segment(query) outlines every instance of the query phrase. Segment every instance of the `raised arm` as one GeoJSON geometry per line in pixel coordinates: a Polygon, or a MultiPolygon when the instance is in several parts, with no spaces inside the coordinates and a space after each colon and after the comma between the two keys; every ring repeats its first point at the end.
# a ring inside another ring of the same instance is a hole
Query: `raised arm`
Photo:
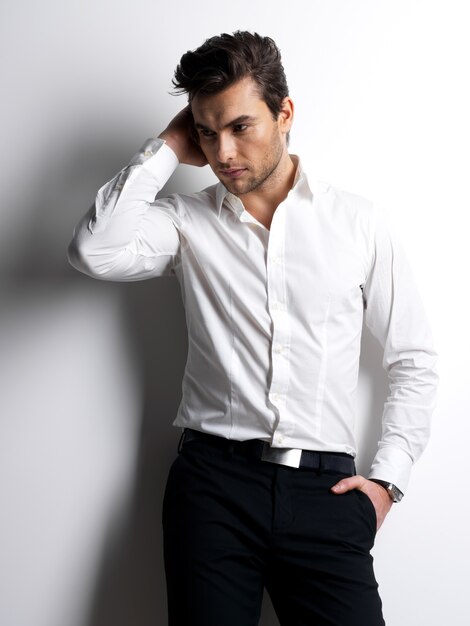
{"type": "Polygon", "coordinates": [[[181,212],[177,195],[155,201],[156,196],[176,168],[179,162],[200,166],[205,165],[206,161],[201,151],[192,138],[192,117],[187,106],[170,123],[157,139],[148,139],[127,165],[108,182],[99,189],[94,204],[76,226],[68,250],[69,261],[78,270],[98,279],[121,281],[141,280],[172,273],[179,254],[180,238],[181,212]]]}

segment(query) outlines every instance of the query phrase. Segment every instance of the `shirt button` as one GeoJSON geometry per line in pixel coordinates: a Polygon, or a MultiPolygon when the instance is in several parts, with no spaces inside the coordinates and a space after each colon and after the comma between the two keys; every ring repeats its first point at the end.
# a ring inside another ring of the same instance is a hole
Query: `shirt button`
{"type": "Polygon", "coordinates": [[[147,157],[149,157],[153,155],[153,151],[149,150],[147,150],[144,152],[144,156],[147,157]]]}
{"type": "Polygon", "coordinates": [[[275,402],[279,401],[280,397],[281,396],[277,393],[273,393],[271,397],[273,398],[271,399],[275,401],[275,402]]]}
{"type": "Polygon", "coordinates": [[[277,438],[277,442],[279,443],[283,443],[284,439],[285,438],[281,435],[280,434],[277,438]]]}
{"type": "Polygon", "coordinates": [[[283,346],[281,345],[276,345],[274,349],[275,352],[278,353],[282,353],[283,351],[283,346]]]}

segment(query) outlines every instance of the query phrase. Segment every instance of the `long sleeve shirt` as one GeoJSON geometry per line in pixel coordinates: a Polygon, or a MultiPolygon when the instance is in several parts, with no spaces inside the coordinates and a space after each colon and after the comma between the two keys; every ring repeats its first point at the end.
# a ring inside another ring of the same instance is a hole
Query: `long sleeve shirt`
{"type": "Polygon", "coordinates": [[[179,163],[175,153],[160,139],[148,139],[126,167],[98,191],[94,205],[76,226],[69,250],[69,260],[78,270],[101,280],[133,281],[172,274],[180,283],[188,330],[188,354],[182,385],[182,398],[174,423],[234,440],[261,439],[273,446],[357,454],[354,434],[356,393],[363,319],[383,348],[383,365],[389,377],[390,392],[384,405],[381,437],[368,477],[391,481],[404,493],[412,466],[427,443],[438,378],[435,368],[436,356],[429,327],[404,251],[384,212],[371,201],[310,178],[299,160],[293,188],[275,211],[269,230],[246,211],[241,200],[219,183],[193,194],[155,198],[179,163]]]}

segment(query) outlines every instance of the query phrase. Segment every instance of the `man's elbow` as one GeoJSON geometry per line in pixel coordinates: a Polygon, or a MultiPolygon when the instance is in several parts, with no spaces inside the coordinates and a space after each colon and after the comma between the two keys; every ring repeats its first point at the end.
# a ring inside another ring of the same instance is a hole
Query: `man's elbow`
{"type": "Polygon", "coordinates": [[[80,269],[82,260],[79,248],[75,239],[72,239],[68,246],[67,251],[67,258],[70,264],[76,269],[80,269]]]}
{"type": "Polygon", "coordinates": [[[69,262],[74,268],[83,273],[94,278],[101,278],[106,272],[103,263],[96,263],[96,255],[91,254],[84,245],[79,243],[75,237],[74,237],[69,244],[67,251],[67,258],[69,262]]]}

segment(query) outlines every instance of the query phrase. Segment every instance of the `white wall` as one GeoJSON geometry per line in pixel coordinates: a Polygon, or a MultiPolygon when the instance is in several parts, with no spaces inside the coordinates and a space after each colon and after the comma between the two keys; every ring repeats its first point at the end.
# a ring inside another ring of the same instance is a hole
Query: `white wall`
{"type": "MultiPolygon", "coordinates": [[[[185,102],[169,95],[173,70],[182,53],[214,34],[243,28],[271,35],[281,47],[297,114],[291,149],[311,161],[321,179],[380,201],[396,216],[435,335],[441,383],[432,441],[416,467],[405,500],[393,510],[377,538],[374,555],[388,626],[462,626],[469,623],[467,593],[469,546],[467,477],[470,405],[468,396],[470,340],[468,326],[469,215],[469,17],[465,1],[397,0],[322,0],[220,3],[204,0],[167,3],[145,0],[2,0],[0,20],[1,97],[0,368],[0,624],[7,626],[147,626],[165,623],[166,600],[163,574],[160,518],[163,489],[179,434],[171,425],[178,403],[186,346],[185,326],[178,285],[170,279],[124,285],[96,282],[68,268],[64,253],[74,224],[91,204],[98,187],[123,166],[146,137],[156,134],[185,102]]],[[[386,390],[377,346],[366,333],[358,407],[361,470],[366,471],[378,430],[369,424],[380,414],[386,390]]],[[[181,167],[170,183],[171,190],[199,189],[213,180],[211,172],[181,167]]],[[[262,625],[277,623],[266,601],[262,625]]]]}

